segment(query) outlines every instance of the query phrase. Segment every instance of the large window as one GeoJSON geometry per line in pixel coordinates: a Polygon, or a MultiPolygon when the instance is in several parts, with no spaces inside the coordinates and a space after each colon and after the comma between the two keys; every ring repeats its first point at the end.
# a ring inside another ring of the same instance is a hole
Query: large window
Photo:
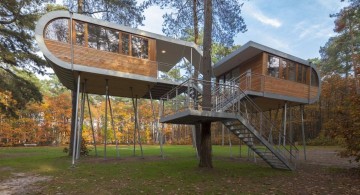
{"type": "Polygon", "coordinates": [[[281,72],[280,70],[281,73],[280,78],[283,79],[288,79],[288,62],[286,60],[282,60],[281,65],[281,70],[280,68],[281,72]]]}
{"type": "Polygon", "coordinates": [[[279,58],[275,56],[269,55],[268,64],[267,71],[268,69],[268,75],[278,78],[279,78],[279,72],[280,60],[279,58]]]}
{"type": "Polygon", "coordinates": [[[317,87],[315,86],[319,86],[319,85],[316,72],[314,69],[311,69],[311,85],[317,87]]]}
{"type": "Polygon", "coordinates": [[[141,37],[133,36],[132,37],[131,41],[132,45],[132,56],[145,59],[148,59],[148,40],[141,37]]]}
{"type": "Polygon", "coordinates": [[[121,53],[127,55],[129,55],[130,51],[130,49],[129,44],[130,46],[129,38],[129,34],[123,33],[121,35],[122,46],[121,53]]]}
{"type": "Polygon", "coordinates": [[[44,37],[47,39],[54,40],[62,42],[69,42],[69,38],[68,40],[69,34],[69,20],[67,19],[57,19],[52,21],[47,25],[47,26],[44,33],[45,35],[44,37]]]}
{"type": "Polygon", "coordinates": [[[76,21],[74,26],[75,30],[75,32],[76,42],[75,40],[76,45],[85,46],[85,24],[81,22],[76,21]]]}
{"type": "MultiPolygon", "coordinates": [[[[73,28],[72,39],[74,44],[80,46],[92,48],[100,50],[123,54],[143,59],[149,59],[149,39],[142,37],[133,35],[97,25],[74,20],[73,23],[73,28]]],[[[70,28],[69,19],[57,19],[50,22],[47,26],[44,32],[44,38],[69,43],[70,28]]]]}
{"type": "Polygon", "coordinates": [[[296,81],[296,64],[293,62],[289,62],[288,69],[288,80],[295,81],[296,81]]]}

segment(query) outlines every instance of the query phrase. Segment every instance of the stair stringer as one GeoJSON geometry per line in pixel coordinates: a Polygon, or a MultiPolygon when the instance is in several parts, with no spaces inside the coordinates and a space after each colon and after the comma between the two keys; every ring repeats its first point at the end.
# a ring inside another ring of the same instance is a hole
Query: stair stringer
{"type": "MultiPolygon", "coordinates": [[[[265,139],[260,134],[247,120],[240,115],[236,115],[236,119],[232,119],[232,120],[236,120],[240,122],[240,123],[247,128],[244,128],[256,137],[254,137],[274,155],[284,166],[285,167],[280,167],[275,165],[275,164],[270,162],[270,159],[266,158],[266,156],[262,154],[259,150],[255,150],[255,149],[253,145],[249,145],[247,142],[243,142],[250,148],[260,157],[273,168],[282,168],[286,167],[289,170],[295,170],[295,166],[294,166],[276,149],[265,139]]],[[[221,122],[233,133],[236,135],[228,126],[226,123],[229,119],[221,122]]],[[[237,135],[240,139],[244,139],[241,136],[237,135]]]]}

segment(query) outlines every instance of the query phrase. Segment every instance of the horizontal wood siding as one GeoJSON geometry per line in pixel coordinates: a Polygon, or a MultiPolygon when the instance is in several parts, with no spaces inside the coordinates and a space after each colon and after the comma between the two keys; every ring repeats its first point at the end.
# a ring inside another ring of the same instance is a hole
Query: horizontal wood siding
{"type": "Polygon", "coordinates": [[[262,74],[263,65],[263,61],[262,56],[264,54],[260,54],[245,62],[239,67],[240,69],[240,75],[246,72],[247,70],[251,69],[251,72],[254,73],[258,74],[262,74]]]}
{"type": "Polygon", "coordinates": [[[309,86],[307,85],[291,81],[276,78],[268,76],[265,76],[265,83],[264,88],[265,92],[271,93],[288,96],[307,99],[309,98],[309,86]]]}
{"type": "MultiPolygon", "coordinates": [[[[77,64],[109,70],[120,71],[120,72],[129,73],[152,77],[156,78],[158,69],[156,61],[147,60],[110,52],[79,46],[74,45],[74,63],[77,64]]],[[[45,40],[45,44],[51,53],[58,58],[66,62],[70,63],[71,61],[70,44],[49,40],[45,40]]],[[[156,48],[155,41],[150,41],[150,49],[156,48]]],[[[149,58],[154,59],[156,54],[152,54],[154,55],[149,58]]]]}

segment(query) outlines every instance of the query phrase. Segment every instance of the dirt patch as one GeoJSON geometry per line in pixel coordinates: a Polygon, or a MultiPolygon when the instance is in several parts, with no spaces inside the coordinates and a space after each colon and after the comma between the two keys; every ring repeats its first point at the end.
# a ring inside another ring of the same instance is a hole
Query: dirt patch
{"type": "Polygon", "coordinates": [[[0,183],[0,194],[4,195],[23,194],[35,193],[40,192],[41,189],[37,186],[35,184],[39,182],[43,182],[48,181],[52,178],[48,176],[33,175],[22,173],[12,173],[12,177],[8,178],[10,179],[5,180],[0,183]]]}

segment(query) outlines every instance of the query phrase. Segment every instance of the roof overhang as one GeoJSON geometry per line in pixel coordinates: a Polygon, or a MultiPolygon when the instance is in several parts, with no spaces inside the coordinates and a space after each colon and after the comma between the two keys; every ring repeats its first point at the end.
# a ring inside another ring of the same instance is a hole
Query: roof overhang
{"type": "Polygon", "coordinates": [[[217,76],[229,71],[234,68],[242,64],[248,60],[263,52],[269,53],[283,58],[309,66],[311,66],[309,62],[308,61],[280,51],[263,45],[257,43],[252,41],[249,41],[244,45],[239,48],[235,51],[227,56],[223,58],[213,66],[214,70],[214,75],[217,76]]]}

